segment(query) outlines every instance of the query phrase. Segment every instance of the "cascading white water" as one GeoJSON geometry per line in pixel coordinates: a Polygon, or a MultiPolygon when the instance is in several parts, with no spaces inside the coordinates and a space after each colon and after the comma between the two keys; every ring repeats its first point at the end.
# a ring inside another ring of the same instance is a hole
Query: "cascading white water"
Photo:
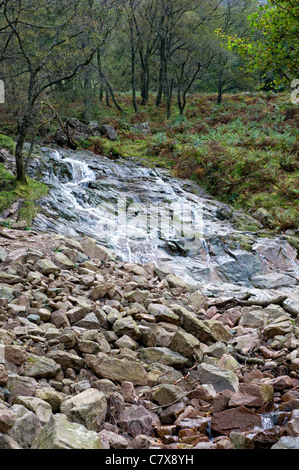
{"type": "MultiPolygon", "coordinates": [[[[32,163],[32,177],[35,169],[40,172],[40,166],[44,165],[44,182],[52,185],[51,191],[41,202],[42,210],[34,221],[34,226],[39,229],[76,237],[87,235],[95,238],[98,242],[112,248],[124,261],[145,263],[153,261],[157,264],[166,266],[188,282],[210,285],[221,283],[224,292],[235,292],[253,286],[251,280],[255,275],[278,271],[275,256],[265,262],[264,249],[257,235],[240,233],[229,220],[220,220],[217,216],[217,209],[221,209],[225,206],[208,195],[194,183],[170,177],[165,171],[143,167],[135,160],[121,160],[117,162],[86,152],[59,151],[44,148],[39,150],[43,158],[32,163]],[[259,249],[251,252],[243,249],[239,241],[245,236],[250,238],[252,247],[258,241],[259,249]]],[[[292,286],[291,272],[298,272],[298,263],[291,247],[285,242],[273,240],[273,246],[279,248],[279,256],[283,256],[284,269],[292,286]]]]}

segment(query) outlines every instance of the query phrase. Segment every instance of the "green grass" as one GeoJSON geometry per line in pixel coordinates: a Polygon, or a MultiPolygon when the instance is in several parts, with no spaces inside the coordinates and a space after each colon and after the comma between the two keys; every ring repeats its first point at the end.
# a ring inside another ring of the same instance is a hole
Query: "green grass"
{"type": "Polygon", "coordinates": [[[12,153],[14,153],[15,148],[15,144],[13,140],[9,137],[5,135],[1,134],[0,135],[0,149],[6,149],[10,151],[12,153]]]}
{"type": "Polygon", "coordinates": [[[27,225],[30,226],[33,219],[39,211],[39,207],[36,201],[47,194],[49,188],[45,184],[35,181],[28,177],[27,176],[28,184],[21,184],[17,182],[14,176],[7,170],[3,164],[0,164],[0,214],[6,209],[10,208],[13,204],[19,200],[23,200],[18,216],[18,221],[26,221],[27,225]]]}

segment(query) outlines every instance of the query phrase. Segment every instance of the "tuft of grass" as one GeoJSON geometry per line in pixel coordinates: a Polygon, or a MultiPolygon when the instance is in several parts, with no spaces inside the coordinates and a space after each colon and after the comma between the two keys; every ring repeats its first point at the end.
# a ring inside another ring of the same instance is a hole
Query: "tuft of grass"
{"type": "Polygon", "coordinates": [[[27,186],[16,181],[15,177],[7,170],[3,164],[0,164],[0,214],[6,209],[10,208],[16,201],[23,200],[18,215],[18,220],[26,221],[28,226],[32,225],[32,221],[39,211],[39,207],[36,201],[48,193],[48,186],[44,184],[27,177],[28,182],[27,186]]]}
{"type": "Polygon", "coordinates": [[[5,149],[9,150],[12,153],[14,153],[15,149],[15,142],[9,137],[5,135],[1,134],[0,135],[0,149],[5,149]]]}

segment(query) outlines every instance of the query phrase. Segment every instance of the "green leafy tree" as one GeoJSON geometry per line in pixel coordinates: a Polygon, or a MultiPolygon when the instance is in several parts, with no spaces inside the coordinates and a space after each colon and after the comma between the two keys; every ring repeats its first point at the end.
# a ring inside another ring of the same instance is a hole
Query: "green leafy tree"
{"type": "Polygon", "coordinates": [[[299,51],[298,47],[299,27],[299,2],[292,0],[269,0],[267,3],[259,6],[259,10],[250,15],[251,29],[250,33],[245,37],[234,36],[225,34],[223,31],[219,30],[219,34],[225,39],[225,47],[232,51],[236,50],[246,59],[248,70],[253,72],[257,70],[261,71],[264,82],[270,72],[273,76],[273,88],[284,84],[288,84],[297,76],[299,67],[299,51]]]}

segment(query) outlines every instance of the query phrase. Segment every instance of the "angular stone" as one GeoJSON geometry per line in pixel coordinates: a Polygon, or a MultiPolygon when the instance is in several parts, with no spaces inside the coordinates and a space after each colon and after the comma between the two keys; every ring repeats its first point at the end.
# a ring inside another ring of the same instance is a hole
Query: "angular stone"
{"type": "Polygon", "coordinates": [[[298,450],[299,448],[299,437],[296,437],[284,436],[280,438],[278,442],[271,447],[271,449],[279,450],[282,449],[294,449],[298,450]]]}
{"type": "Polygon", "coordinates": [[[190,296],[190,300],[189,298],[188,305],[189,305],[193,308],[195,312],[197,312],[201,309],[207,310],[208,308],[208,299],[204,294],[199,291],[194,291],[190,296]]]}
{"type": "Polygon", "coordinates": [[[84,237],[80,242],[85,254],[91,259],[93,260],[97,260],[105,262],[108,262],[109,258],[111,254],[110,250],[105,247],[98,245],[95,240],[89,237],[84,237]]]}
{"type": "Polygon", "coordinates": [[[230,390],[237,393],[239,386],[239,381],[237,376],[232,371],[220,369],[217,367],[206,363],[202,363],[198,365],[197,369],[194,373],[194,377],[202,384],[209,384],[213,385],[214,389],[218,393],[224,390],[230,390]]]}
{"type": "Polygon", "coordinates": [[[88,312],[85,307],[80,306],[76,306],[66,312],[67,317],[70,323],[73,324],[84,318],[87,314],[88,312]]]}
{"type": "Polygon", "coordinates": [[[7,435],[1,434],[0,432],[0,450],[11,450],[22,449],[22,448],[14,439],[7,435]]]}
{"type": "Polygon", "coordinates": [[[128,447],[129,443],[127,439],[126,439],[122,436],[113,432],[105,430],[102,431],[97,434],[103,439],[105,438],[108,439],[109,447],[112,449],[118,450],[125,449],[128,447]]]}
{"type": "Polygon", "coordinates": [[[63,370],[70,368],[74,369],[76,372],[80,372],[81,369],[84,369],[85,365],[85,360],[77,355],[64,351],[56,350],[52,350],[47,353],[47,357],[54,360],[56,363],[60,365],[63,370]]]}
{"type": "Polygon", "coordinates": [[[65,414],[70,421],[84,425],[87,429],[98,432],[101,428],[106,416],[107,410],[107,402],[104,394],[96,389],[90,388],[70,398],[62,403],[60,407],[61,413],[65,414]]]}
{"type": "Polygon", "coordinates": [[[122,431],[127,433],[134,437],[142,434],[146,435],[153,436],[152,418],[149,412],[142,406],[136,405],[132,405],[123,411],[120,416],[119,421],[119,426],[122,431]]]}
{"type": "Polygon", "coordinates": [[[286,431],[289,436],[295,437],[299,437],[299,409],[294,409],[291,413],[291,417],[289,421],[287,423],[285,427],[286,431]]]}
{"type": "Polygon", "coordinates": [[[39,259],[35,264],[35,269],[45,275],[59,273],[61,270],[61,268],[55,265],[51,260],[45,259],[39,259]]]}
{"type": "Polygon", "coordinates": [[[173,351],[177,352],[186,357],[192,357],[195,353],[195,349],[200,346],[199,340],[192,335],[181,328],[178,328],[169,345],[169,349],[173,350],[173,351]]]}
{"type": "Polygon", "coordinates": [[[39,398],[35,397],[24,397],[20,396],[15,398],[13,403],[24,406],[24,407],[33,412],[34,412],[42,426],[48,423],[52,415],[52,409],[49,403],[39,398]]]}
{"type": "Polygon", "coordinates": [[[171,288],[187,290],[188,288],[187,284],[180,278],[179,277],[174,275],[175,274],[168,274],[165,278],[171,288]]]}
{"type": "Polygon", "coordinates": [[[179,387],[174,385],[168,384],[164,384],[154,391],[152,395],[152,399],[158,403],[158,404],[163,406],[167,405],[170,406],[173,402],[177,401],[184,395],[184,391],[179,387]]]}
{"type": "Polygon", "coordinates": [[[76,266],[75,265],[64,253],[58,252],[56,253],[55,254],[55,261],[58,267],[62,268],[63,269],[72,269],[76,266]]]}
{"type": "Polygon", "coordinates": [[[53,378],[61,371],[61,366],[56,362],[52,359],[47,357],[34,355],[35,354],[28,354],[28,358],[24,366],[23,370],[23,374],[28,377],[32,377],[36,379],[47,378],[53,378]]]}
{"type": "Polygon", "coordinates": [[[289,318],[288,318],[284,316],[277,319],[276,320],[265,327],[263,332],[267,339],[268,338],[273,338],[274,336],[281,335],[285,335],[289,333],[293,330],[293,325],[289,318]]]}
{"type": "Polygon", "coordinates": [[[11,284],[15,284],[22,283],[23,279],[19,276],[0,271],[0,283],[11,284]]]}
{"type": "Polygon", "coordinates": [[[96,432],[88,430],[83,426],[79,424],[69,422],[66,416],[62,414],[57,414],[52,416],[52,417],[48,423],[37,435],[32,445],[32,449],[101,449],[102,447],[101,439],[96,432]]]}
{"type": "Polygon", "coordinates": [[[134,350],[134,351],[137,350],[138,346],[139,346],[137,342],[130,337],[126,335],[125,335],[121,337],[113,344],[118,348],[121,349],[126,348],[134,350]]]}
{"type": "Polygon", "coordinates": [[[201,342],[205,343],[214,342],[214,336],[209,328],[204,322],[197,318],[195,314],[189,311],[178,305],[172,305],[170,306],[174,313],[178,314],[180,318],[182,327],[186,332],[191,334],[197,338],[201,342]]]}
{"type": "Polygon", "coordinates": [[[36,435],[41,428],[41,424],[39,420],[35,414],[23,406],[22,405],[14,404],[11,409],[16,415],[16,421],[13,427],[8,431],[8,435],[14,439],[23,449],[27,449],[31,448],[32,443],[36,435]]]}
{"type": "Polygon", "coordinates": [[[6,345],[5,348],[5,361],[17,365],[15,366],[19,366],[21,365],[27,360],[28,356],[27,352],[22,347],[13,345],[6,345]]]}
{"type": "Polygon", "coordinates": [[[92,299],[95,300],[95,301],[105,297],[108,293],[114,286],[114,284],[110,282],[106,282],[106,283],[96,285],[93,289],[92,292],[92,299]]]}
{"type": "Polygon", "coordinates": [[[211,320],[207,320],[203,322],[209,329],[215,341],[224,341],[228,342],[234,337],[232,333],[220,322],[211,320]]]}
{"type": "Polygon", "coordinates": [[[140,359],[148,364],[155,362],[159,362],[163,364],[171,366],[177,369],[181,369],[188,365],[188,359],[180,354],[171,350],[167,348],[161,347],[151,347],[147,348],[141,349],[138,352],[138,356],[140,359]]]}
{"type": "Polygon", "coordinates": [[[60,411],[60,406],[63,399],[64,395],[58,391],[50,387],[43,387],[45,388],[37,389],[34,395],[38,398],[48,403],[51,407],[53,412],[56,413],[60,411]]]}
{"type": "Polygon", "coordinates": [[[16,421],[16,415],[11,410],[4,406],[0,405],[0,433],[5,433],[14,426],[14,425],[16,421]]]}
{"type": "Polygon", "coordinates": [[[233,394],[229,402],[230,407],[242,406],[255,407],[262,407],[266,403],[271,403],[273,400],[273,387],[269,385],[245,384],[240,384],[239,391],[233,394]]]}
{"type": "Polygon", "coordinates": [[[258,414],[253,412],[247,408],[243,406],[222,411],[218,413],[213,413],[211,421],[211,428],[215,431],[224,434],[229,435],[233,431],[248,431],[261,426],[261,418],[258,414]]]}
{"type": "Polygon", "coordinates": [[[9,303],[10,302],[15,298],[16,294],[16,293],[15,289],[10,287],[6,284],[1,283],[0,286],[0,299],[7,299],[9,303]]]}
{"type": "Polygon", "coordinates": [[[89,364],[90,368],[101,378],[105,378],[110,380],[114,382],[121,383],[124,381],[129,381],[136,385],[147,385],[148,381],[146,372],[142,364],[138,362],[129,360],[125,358],[121,359],[115,357],[109,356],[100,352],[89,364]]]}
{"type": "Polygon", "coordinates": [[[125,293],[124,297],[127,301],[132,303],[135,302],[142,303],[148,298],[149,294],[149,292],[145,290],[136,289],[136,290],[126,293],[125,293]]]}
{"type": "Polygon", "coordinates": [[[239,322],[240,325],[244,327],[257,328],[262,329],[265,327],[267,320],[268,315],[267,315],[266,311],[260,308],[256,307],[256,309],[253,307],[246,307],[241,309],[242,313],[242,316],[239,322]]]}
{"type": "Polygon", "coordinates": [[[267,379],[266,383],[274,388],[274,390],[279,391],[281,391],[292,387],[293,386],[293,382],[291,378],[289,376],[286,375],[282,376],[276,377],[272,379],[267,379]]]}
{"type": "Polygon", "coordinates": [[[130,316],[127,317],[118,319],[113,324],[113,331],[119,336],[127,335],[128,336],[135,340],[139,339],[142,335],[134,319],[130,316]]]}
{"type": "Polygon", "coordinates": [[[9,402],[12,403],[14,398],[18,396],[33,396],[37,388],[38,384],[34,378],[24,377],[20,376],[16,374],[10,374],[8,380],[8,381],[6,386],[10,393],[9,398],[9,402]]]}
{"type": "Polygon", "coordinates": [[[8,373],[6,368],[4,364],[0,364],[0,386],[5,386],[8,380],[8,373]]]}
{"type": "Polygon", "coordinates": [[[134,403],[134,401],[137,395],[134,387],[133,383],[128,381],[124,381],[121,385],[121,393],[124,398],[125,401],[129,403],[134,403]]]}
{"type": "Polygon", "coordinates": [[[147,310],[149,314],[154,316],[156,321],[159,322],[166,322],[173,323],[178,325],[180,321],[179,316],[176,314],[168,307],[165,305],[152,303],[148,305],[147,310]]]}

